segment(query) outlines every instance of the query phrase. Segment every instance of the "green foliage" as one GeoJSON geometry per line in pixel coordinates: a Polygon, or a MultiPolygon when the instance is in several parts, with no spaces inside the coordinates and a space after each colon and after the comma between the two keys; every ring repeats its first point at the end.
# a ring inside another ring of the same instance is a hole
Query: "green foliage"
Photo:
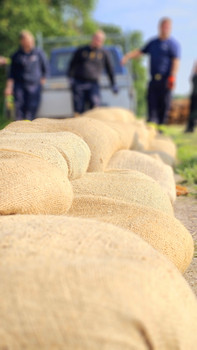
{"type": "MultiPolygon", "coordinates": [[[[134,85],[137,95],[137,115],[142,116],[146,114],[146,83],[147,75],[145,67],[144,67],[142,58],[138,58],[131,61],[130,63],[132,67],[133,77],[134,81],[134,85]]],[[[143,44],[143,40],[142,33],[138,31],[133,31],[129,36],[130,48],[129,48],[131,51],[135,49],[141,48],[143,44]]]]}
{"type": "Polygon", "coordinates": [[[194,185],[197,190],[197,134],[197,130],[193,133],[184,133],[185,126],[163,126],[162,129],[165,134],[173,138],[178,148],[178,163],[175,170],[179,174],[186,180],[189,185],[194,185]]]}
{"type": "Polygon", "coordinates": [[[197,185],[197,157],[196,157],[189,159],[181,164],[178,168],[178,173],[184,177],[187,180],[188,184],[193,185],[193,184],[197,185]]]}

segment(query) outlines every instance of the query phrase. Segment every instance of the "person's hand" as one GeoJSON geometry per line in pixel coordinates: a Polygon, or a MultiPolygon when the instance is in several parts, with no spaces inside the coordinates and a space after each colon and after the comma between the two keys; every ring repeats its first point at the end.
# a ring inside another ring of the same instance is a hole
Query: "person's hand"
{"type": "Polygon", "coordinates": [[[128,63],[128,59],[127,55],[124,55],[121,61],[122,66],[123,65],[126,65],[127,61],[128,63]]]}
{"type": "Polygon", "coordinates": [[[2,56],[0,56],[0,65],[6,65],[8,60],[6,60],[8,59],[2,56]]]}
{"type": "Polygon", "coordinates": [[[173,77],[172,75],[168,77],[167,82],[167,87],[169,90],[173,90],[175,86],[176,79],[174,75],[173,77]]]}
{"type": "Polygon", "coordinates": [[[40,80],[40,84],[43,86],[45,84],[46,80],[46,78],[41,78],[40,80]]]}
{"type": "Polygon", "coordinates": [[[112,90],[114,94],[118,94],[119,90],[118,86],[116,84],[112,86],[112,90]]]}
{"type": "Polygon", "coordinates": [[[6,87],[4,91],[4,95],[7,96],[11,96],[13,93],[13,88],[11,87],[6,87]]]}

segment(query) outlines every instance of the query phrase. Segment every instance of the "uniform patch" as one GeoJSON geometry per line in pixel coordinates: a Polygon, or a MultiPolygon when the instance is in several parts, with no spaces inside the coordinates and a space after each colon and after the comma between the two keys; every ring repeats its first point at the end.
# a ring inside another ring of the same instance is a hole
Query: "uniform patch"
{"type": "Polygon", "coordinates": [[[92,51],[91,53],[90,51],[89,57],[90,59],[94,59],[96,57],[96,53],[92,51]]]}

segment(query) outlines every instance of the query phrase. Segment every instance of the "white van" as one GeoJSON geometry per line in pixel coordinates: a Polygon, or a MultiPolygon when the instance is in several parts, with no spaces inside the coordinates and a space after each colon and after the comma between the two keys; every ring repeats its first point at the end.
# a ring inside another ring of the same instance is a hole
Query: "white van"
{"type": "MultiPolygon", "coordinates": [[[[59,118],[72,117],[74,113],[73,112],[72,99],[69,81],[68,77],[66,75],[69,63],[76,48],[74,47],[67,48],[52,49],[50,57],[50,74],[43,88],[42,100],[37,117],[54,118],[59,118]]],[[[105,72],[103,72],[100,82],[101,92],[101,106],[112,106],[123,107],[131,110],[135,110],[135,94],[131,76],[127,68],[121,65],[122,51],[120,47],[114,46],[106,46],[105,49],[109,52],[113,66],[116,78],[116,82],[119,89],[119,94],[113,94],[108,78],[105,72]]]]}

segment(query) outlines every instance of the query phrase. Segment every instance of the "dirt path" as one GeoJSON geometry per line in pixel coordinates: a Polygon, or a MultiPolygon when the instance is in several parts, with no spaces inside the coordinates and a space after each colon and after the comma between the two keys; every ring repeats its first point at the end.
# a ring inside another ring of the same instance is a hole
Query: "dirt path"
{"type": "MultiPolygon", "coordinates": [[[[175,205],[175,214],[176,218],[180,220],[189,231],[192,235],[197,249],[197,200],[189,196],[187,197],[178,197],[176,202],[175,205]]],[[[196,257],[194,257],[192,262],[188,269],[184,275],[186,279],[191,286],[196,295],[197,295],[197,251],[196,253],[196,257]]]]}

